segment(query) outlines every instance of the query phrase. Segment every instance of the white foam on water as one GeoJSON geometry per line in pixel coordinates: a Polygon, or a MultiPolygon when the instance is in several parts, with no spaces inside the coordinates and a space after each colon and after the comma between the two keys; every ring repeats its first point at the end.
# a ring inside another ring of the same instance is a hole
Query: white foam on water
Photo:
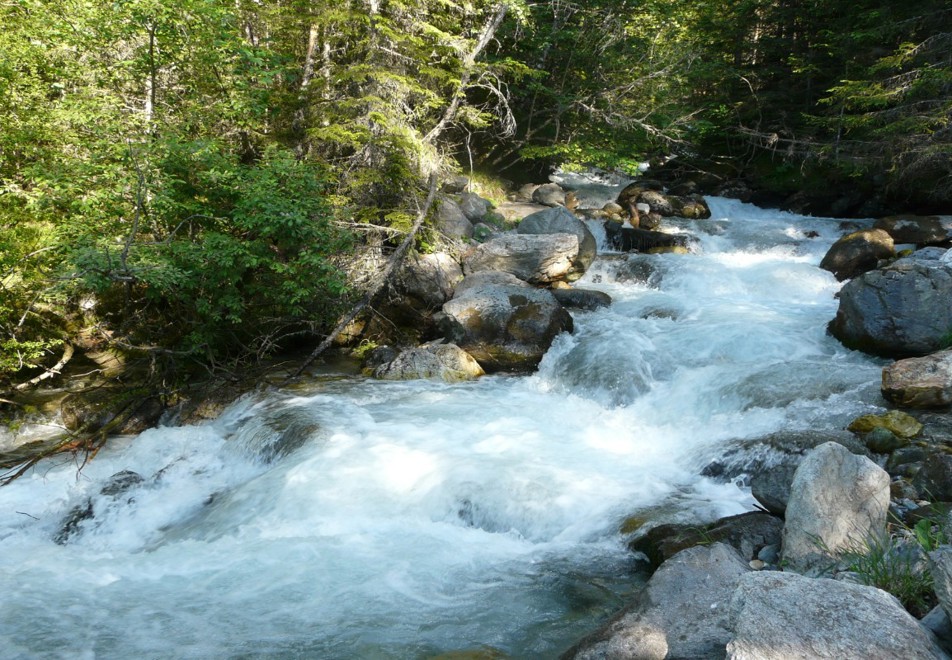
{"type": "Polygon", "coordinates": [[[832,221],[766,211],[727,200],[712,199],[713,219],[682,227],[700,237],[697,254],[626,258],[598,265],[580,285],[603,289],[616,300],[610,308],[576,315],[576,333],[560,336],[533,377],[490,376],[473,383],[379,382],[353,378],[313,383],[308,389],[255,395],[238,402],[218,421],[203,426],[153,429],[136,438],[117,439],[83,469],[65,459],[51,460],[0,492],[0,645],[8,657],[208,657],[255,656],[413,658],[455,649],[494,646],[518,658],[553,657],[594,626],[606,602],[625,590],[628,554],[617,530],[627,515],[663,511],[672,518],[706,520],[751,509],[752,499],[743,488],[698,477],[700,469],[726,442],[789,428],[837,428],[851,415],[875,406],[876,361],[844,349],[823,330],[835,311],[836,280],[815,266],[837,233],[832,221]],[[143,480],[118,493],[101,493],[112,474],[132,470],[143,480]],[[63,545],[53,542],[67,517],[89,503],[94,515],[74,523],[63,545]],[[615,276],[640,258],[657,276],[641,282],[615,276]]]}

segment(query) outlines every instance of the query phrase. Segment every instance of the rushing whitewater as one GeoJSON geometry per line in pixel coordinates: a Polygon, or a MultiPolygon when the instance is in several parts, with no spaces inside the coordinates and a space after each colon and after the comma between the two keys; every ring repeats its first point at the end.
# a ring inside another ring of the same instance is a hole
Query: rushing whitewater
{"type": "Polygon", "coordinates": [[[314,379],[301,387],[245,397],[213,423],[192,427],[164,427],[115,441],[84,469],[63,458],[44,464],[0,492],[0,645],[4,657],[198,658],[224,657],[421,658],[454,650],[492,647],[519,658],[552,658],[596,626],[638,583],[619,526],[633,514],[648,520],[704,521],[752,509],[749,490],[698,475],[729,443],[786,429],[832,429],[878,406],[879,363],[842,347],[824,331],[835,310],[836,280],[816,265],[840,231],[834,220],[802,217],[712,198],[712,220],[669,223],[669,229],[697,237],[693,255],[602,255],[579,285],[607,291],[616,302],[604,310],[576,314],[576,333],[559,337],[534,376],[488,376],[474,383],[380,382],[345,374],[314,379]],[[108,487],[122,470],[141,476],[122,489],[108,487]],[[64,520],[91,505],[93,514],[63,531],[64,520]]]}

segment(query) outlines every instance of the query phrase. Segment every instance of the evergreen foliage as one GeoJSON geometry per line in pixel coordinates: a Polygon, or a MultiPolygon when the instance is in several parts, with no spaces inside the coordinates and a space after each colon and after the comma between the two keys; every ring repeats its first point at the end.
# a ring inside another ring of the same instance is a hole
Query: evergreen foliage
{"type": "Polygon", "coordinates": [[[557,165],[595,165],[632,171],[646,158],[674,153],[733,158],[736,163],[762,163],[766,179],[792,186],[812,172],[876,182],[896,197],[952,204],[950,117],[952,113],[952,10],[941,0],[899,4],[882,0],[643,0],[545,0],[342,0],[121,0],[103,4],[76,0],[13,0],[0,5],[0,267],[0,381],[17,382],[51,365],[65,342],[93,335],[98,341],[209,361],[268,353],[294,335],[326,333],[352,295],[344,280],[369,281],[354,269],[356,249],[387,250],[411,222],[427,176],[463,165],[515,177],[557,165]]]}

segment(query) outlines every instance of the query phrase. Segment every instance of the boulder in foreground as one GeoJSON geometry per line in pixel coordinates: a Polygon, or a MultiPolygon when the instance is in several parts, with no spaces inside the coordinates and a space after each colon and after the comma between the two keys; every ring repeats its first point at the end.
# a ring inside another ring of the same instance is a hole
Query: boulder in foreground
{"type": "Polygon", "coordinates": [[[812,579],[794,574],[769,571],[743,575],[730,603],[730,624],[734,637],[727,646],[727,658],[734,660],[804,660],[823,659],[890,660],[901,658],[931,659],[948,658],[937,645],[933,635],[905,610],[893,596],[877,588],[828,579],[812,579]]]}
{"type": "Polygon", "coordinates": [[[751,570],[733,548],[718,542],[708,546],[698,546],[679,553],[664,563],[626,609],[598,632],[585,639],[564,655],[564,659],[582,660],[692,658],[723,658],[725,646],[729,640],[728,617],[731,596],[742,577],[751,570]]]}
{"type": "Polygon", "coordinates": [[[884,530],[890,498],[890,479],[887,473],[866,457],[856,455],[837,443],[829,442],[816,448],[805,457],[796,470],[786,508],[786,518],[783,535],[783,557],[792,571],[801,572],[825,568],[834,563],[838,554],[856,548],[867,538],[884,530]]]}

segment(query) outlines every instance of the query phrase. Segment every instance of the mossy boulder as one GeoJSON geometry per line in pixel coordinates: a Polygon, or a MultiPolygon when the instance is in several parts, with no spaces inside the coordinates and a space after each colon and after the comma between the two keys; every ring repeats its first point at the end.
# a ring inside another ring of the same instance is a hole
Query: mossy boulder
{"type": "Polygon", "coordinates": [[[923,427],[921,423],[909,414],[896,410],[877,415],[871,414],[862,416],[853,420],[847,428],[854,433],[867,434],[878,428],[883,428],[901,438],[912,438],[919,434],[923,427]]]}

